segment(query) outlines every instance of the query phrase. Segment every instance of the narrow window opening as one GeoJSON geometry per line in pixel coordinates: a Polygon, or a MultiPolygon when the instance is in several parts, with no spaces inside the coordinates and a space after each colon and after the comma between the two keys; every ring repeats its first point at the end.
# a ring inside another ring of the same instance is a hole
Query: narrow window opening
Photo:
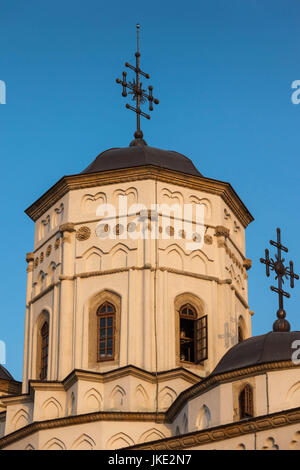
{"type": "Polygon", "coordinates": [[[41,329],[41,366],[40,379],[42,380],[46,380],[47,376],[48,362],[48,355],[49,335],[49,326],[47,321],[45,321],[41,329]]]}
{"type": "Polygon", "coordinates": [[[240,391],[239,399],[240,415],[240,419],[244,419],[253,417],[254,416],[253,407],[253,391],[251,386],[247,384],[241,392],[240,391]]]}
{"type": "Polygon", "coordinates": [[[207,357],[208,350],[207,345],[207,315],[197,319],[197,310],[189,304],[182,306],[179,312],[180,322],[180,362],[198,363],[203,362],[207,357]]]}
{"type": "Polygon", "coordinates": [[[114,305],[108,302],[103,302],[105,303],[101,304],[97,311],[98,321],[98,362],[106,361],[114,359],[115,349],[115,315],[116,311],[114,305]]]}

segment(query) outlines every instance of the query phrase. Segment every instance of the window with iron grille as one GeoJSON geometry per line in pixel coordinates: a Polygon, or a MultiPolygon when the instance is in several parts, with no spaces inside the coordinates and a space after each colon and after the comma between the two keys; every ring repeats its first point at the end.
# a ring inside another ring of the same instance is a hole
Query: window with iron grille
{"type": "Polygon", "coordinates": [[[115,349],[115,321],[116,311],[114,305],[108,302],[103,302],[105,303],[101,304],[97,311],[98,321],[98,362],[106,361],[114,359],[115,349]]]}
{"type": "Polygon", "coordinates": [[[242,419],[249,418],[254,416],[253,405],[253,392],[252,387],[248,384],[247,384],[240,393],[239,398],[240,415],[240,419],[242,419]]]}
{"type": "Polygon", "coordinates": [[[207,359],[208,355],[207,328],[207,315],[197,319],[197,311],[191,304],[186,304],[181,307],[179,312],[180,322],[180,361],[183,362],[200,363],[207,359]]]}
{"type": "Polygon", "coordinates": [[[49,334],[49,326],[47,321],[45,321],[40,331],[41,337],[41,366],[40,379],[44,381],[47,377],[48,361],[48,354],[49,334]]]}

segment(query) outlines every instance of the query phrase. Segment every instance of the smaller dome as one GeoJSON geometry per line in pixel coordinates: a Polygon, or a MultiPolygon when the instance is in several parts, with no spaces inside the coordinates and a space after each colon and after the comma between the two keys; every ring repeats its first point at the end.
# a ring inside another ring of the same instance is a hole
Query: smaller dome
{"type": "Polygon", "coordinates": [[[202,176],[188,157],[174,151],[166,150],[150,147],[146,145],[141,145],[139,146],[135,146],[120,148],[112,148],[105,151],[98,155],[96,158],[81,174],[86,174],[110,170],[115,170],[143,166],[154,166],[184,173],[196,176],[202,176]]]}
{"type": "Polygon", "coordinates": [[[10,381],[14,380],[14,379],[10,373],[9,374],[8,370],[1,365],[0,366],[0,380],[8,380],[10,381]]]}
{"type": "Polygon", "coordinates": [[[222,358],[214,370],[211,375],[216,375],[261,364],[284,361],[291,361],[293,352],[295,351],[292,347],[292,343],[296,340],[300,340],[300,331],[295,331],[293,332],[270,332],[266,334],[249,338],[233,346],[222,358]]]}

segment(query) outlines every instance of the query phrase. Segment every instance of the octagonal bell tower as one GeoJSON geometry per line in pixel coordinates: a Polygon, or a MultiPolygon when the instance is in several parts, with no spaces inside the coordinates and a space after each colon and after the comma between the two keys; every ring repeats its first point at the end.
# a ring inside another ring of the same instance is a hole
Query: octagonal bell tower
{"type": "MultiPolygon", "coordinates": [[[[129,91],[135,100],[136,108],[126,105],[137,114],[137,131],[129,147],[104,150],[82,173],[63,177],[25,211],[35,224],[34,250],[27,254],[28,268],[25,333],[23,393],[27,391],[29,381],[64,381],[75,370],[103,377],[116,371],[124,375],[130,368],[132,374],[145,374],[145,381],[156,383],[156,406],[158,410],[159,381],[164,384],[176,382],[174,397],[184,389],[209,374],[226,351],[237,342],[251,335],[251,318],[247,297],[247,271],[251,265],[245,254],[245,229],[253,218],[230,184],[204,177],[187,157],[176,152],[147,146],[140,128],[140,116],[151,117],[141,111],[141,104],[148,100],[150,112],[158,102],[150,85],[148,93],[141,88],[140,75],[149,78],[140,68],[140,56],[138,43],[135,67],[125,65],[136,72],[136,79],[127,83],[125,71],[122,80],[116,80],[123,88],[123,97],[129,91]]],[[[174,398],[169,390],[168,397],[174,398]]]]}

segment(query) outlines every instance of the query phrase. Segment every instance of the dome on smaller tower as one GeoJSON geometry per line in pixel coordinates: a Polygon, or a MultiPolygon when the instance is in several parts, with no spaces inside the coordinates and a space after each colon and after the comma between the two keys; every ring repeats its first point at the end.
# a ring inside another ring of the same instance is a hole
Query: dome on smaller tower
{"type": "Polygon", "coordinates": [[[144,166],[154,166],[196,176],[202,176],[190,159],[183,155],[174,151],[158,149],[147,145],[140,145],[138,146],[132,146],[121,148],[112,148],[105,151],[98,155],[96,158],[81,174],[86,174],[99,172],[103,171],[114,170],[144,166]]]}
{"type": "Polygon", "coordinates": [[[263,335],[251,337],[233,346],[222,358],[214,370],[211,375],[217,375],[257,365],[275,362],[288,361],[292,361],[292,355],[295,349],[292,349],[292,343],[296,340],[300,341],[300,331],[295,331],[291,332],[270,332],[263,335]]]}
{"type": "Polygon", "coordinates": [[[11,380],[13,381],[14,379],[10,373],[9,374],[8,370],[1,365],[0,366],[0,380],[11,380]]]}

